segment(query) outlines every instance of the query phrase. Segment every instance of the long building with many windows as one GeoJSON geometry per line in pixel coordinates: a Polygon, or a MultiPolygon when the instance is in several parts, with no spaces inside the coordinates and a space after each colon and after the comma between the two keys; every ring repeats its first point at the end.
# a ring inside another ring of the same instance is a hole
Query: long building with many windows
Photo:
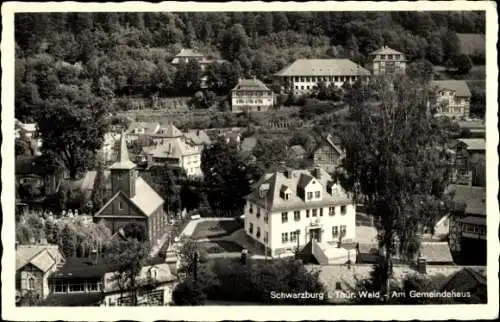
{"type": "Polygon", "coordinates": [[[303,247],[312,240],[326,247],[334,248],[337,243],[343,241],[353,241],[355,237],[355,205],[351,196],[341,188],[323,168],[315,168],[310,170],[287,170],[280,172],[265,174],[256,184],[253,191],[247,196],[247,202],[244,210],[245,218],[245,232],[255,243],[268,250],[273,257],[292,252],[303,247]]]}
{"type": "Polygon", "coordinates": [[[361,66],[348,59],[298,59],[295,62],[276,73],[274,76],[280,79],[285,91],[292,92],[296,95],[305,94],[312,91],[318,84],[319,82],[323,82],[327,85],[333,84],[338,87],[342,87],[347,82],[351,84],[360,79],[368,79],[370,72],[361,66]]]}

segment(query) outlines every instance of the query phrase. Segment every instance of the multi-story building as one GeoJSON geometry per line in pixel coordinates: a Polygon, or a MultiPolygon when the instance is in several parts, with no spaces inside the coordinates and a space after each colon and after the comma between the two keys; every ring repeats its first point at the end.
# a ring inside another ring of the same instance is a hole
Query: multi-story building
{"type": "Polygon", "coordinates": [[[155,244],[165,231],[164,212],[163,208],[164,200],[144,179],[138,176],[136,169],[136,164],[129,160],[124,134],[122,134],[118,159],[110,168],[112,196],[110,200],[94,215],[94,221],[97,222],[103,221],[109,228],[113,234],[119,231],[131,223],[142,227],[145,239],[155,244]]]}
{"type": "Polygon", "coordinates": [[[383,47],[369,54],[372,58],[372,71],[375,76],[380,75],[386,75],[401,74],[405,73],[407,61],[405,54],[393,49],[386,46],[383,47]]]}
{"type": "MultiPolygon", "coordinates": [[[[183,48],[172,60],[171,62],[175,67],[181,63],[187,64],[191,61],[197,61],[201,69],[202,73],[204,73],[209,65],[215,62],[221,64],[227,62],[226,60],[218,59],[210,59],[203,54],[196,50],[192,49],[183,48]]],[[[205,74],[203,74],[201,78],[201,87],[206,88],[207,86],[208,76],[205,74]]]]}
{"type": "Polygon", "coordinates": [[[247,202],[244,209],[245,223],[245,231],[248,237],[263,248],[267,248],[271,256],[279,256],[284,253],[292,252],[298,248],[302,248],[313,239],[324,248],[336,248],[339,241],[353,241],[355,237],[355,205],[351,196],[342,189],[325,170],[318,168],[309,170],[290,170],[266,174],[256,183],[253,190],[247,197],[247,202]]]}
{"type": "Polygon", "coordinates": [[[485,181],[485,169],[477,166],[480,161],[485,162],[486,143],[484,138],[473,138],[469,139],[457,139],[455,162],[455,167],[457,178],[457,183],[467,185],[471,185],[480,181],[485,181]],[[477,171],[482,171],[483,173],[477,173],[477,171]],[[483,180],[477,180],[481,178],[483,180]]]}
{"type": "Polygon", "coordinates": [[[450,185],[447,189],[446,193],[451,194],[455,203],[455,206],[450,216],[449,225],[449,237],[450,249],[456,253],[460,253],[464,255],[460,257],[469,261],[469,265],[475,264],[486,265],[486,239],[487,235],[486,218],[486,187],[476,187],[464,185],[450,185]]]}
{"type": "Polygon", "coordinates": [[[366,69],[348,59],[298,59],[295,62],[276,73],[275,76],[280,79],[285,91],[294,93],[296,95],[305,94],[310,92],[316,87],[319,82],[323,82],[327,85],[333,84],[338,87],[342,87],[347,82],[351,84],[359,80],[367,80],[371,73],[366,69]]]}
{"type": "Polygon", "coordinates": [[[127,144],[131,144],[133,142],[137,140],[141,137],[154,135],[159,131],[161,126],[159,122],[133,122],[128,128],[126,132],[126,140],[127,144]]]}
{"type": "Polygon", "coordinates": [[[330,173],[334,171],[339,166],[341,161],[345,156],[345,152],[340,146],[338,142],[334,142],[333,136],[329,134],[318,148],[314,153],[314,162],[315,166],[321,167],[330,173]]]}
{"type": "Polygon", "coordinates": [[[468,119],[470,115],[470,106],[471,92],[465,80],[439,80],[437,81],[432,81],[430,85],[436,87],[437,95],[437,102],[438,111],[436,114],[449,117],[453,119],[468,119]]]}
{"type": "Polygon", "coordinates": [[[147,162],[148,165],[161,164],[167,164],[183,168],[188,176],[197,177],[202,176],[201,167],[201,155],[208,136],[203,132],[192,132],[184,133],[177,128],[173,124],[169,124],[165,127],[162,127],[156,134],[150,136],[156,145],[144,147],[143,152],[139,157],[142,162],[147,162]]]}
{"type": "Polygon", "coordinates": [[[58,269],[60,265],[64,264],[64,258],[57,245],[18,245],[16,248],[16,290],[18,293],[18,299],[20,300],[26,295],[31,292],[41,300],[45,299],[50,294],[48,278],[51,274],[58,269]]]}
{"type": "Polygon", "coordinates": [[[255,111],[265,111],[273,107],[274,100],[274,96],[272,91],[261,81],[255,78],[251,79],[240,79],[235,87],[231,90],[231,104],[232,112],[255,111]]]}

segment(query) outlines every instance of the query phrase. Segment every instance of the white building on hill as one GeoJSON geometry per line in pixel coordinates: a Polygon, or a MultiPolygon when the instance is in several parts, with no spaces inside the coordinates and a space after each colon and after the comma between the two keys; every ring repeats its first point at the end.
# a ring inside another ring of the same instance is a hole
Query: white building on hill
{"type": "Polygon", "coordinates": [[[294,252],[298,245],[300,249],[313,239],[319,244],[321,249],[336,248],[339,239],[346,242],[353,241],[355,237],[355,205],[351,196],[342,189],[323,168],[316,168],[311,170],[289,170],[265,174],[255,185],[253,190],[247,197],[247,203],[244,209],[246,234],[259,245],[270,250],[271,256],[279,256],[284,253],[294,252]]]}
{"type": "Polygon", "coordinates": [[[297,95],[308,93],[314,89],[319,82],[324,82],[328,85],[333,84],[338,87],[343,86],[345,82],[353,83],[359,79],[366,79],[370,76],[370,72],[361,66],[348,59],[298,59],[295,62],[276,73],[275,76],[281,79],[283,85],[286,91],[290,91],[297,95]]]}
{"type": "Polygon", "coordinates": [[[273,92],[261,81],[255,78],[251,79],[240,79],[237,85],[232,89],[231,94],[232,97],[231,102],[232,112],[253,111],[265,111],[272,108],[274,100],[273,92]]]}

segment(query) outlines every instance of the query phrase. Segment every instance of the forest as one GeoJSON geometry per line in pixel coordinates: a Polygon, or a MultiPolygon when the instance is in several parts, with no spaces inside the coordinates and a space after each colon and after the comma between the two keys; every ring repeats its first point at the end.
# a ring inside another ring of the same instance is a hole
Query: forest
{"type": "MultiPolygon", "coordinates": [[[[183,48],[194,48],[211,58],[224,58],[228,63],[214,63],[207,69],[211,90],[217,93],[226,93],[240,77],[256,76],[270,83],[272,74],[299,58],[323,58],[346,57],[367,66],[369,53],[383,45],[405,52],[410,61],[423,58],[436,65],[446,64],[446,58],[456,56],[459,49],[457,33],[485,33],[485,12],[457,11],[450,12],[229,12],[87,13],[20,13],[15,15],[16,67],[15,83],[16,117],[22,121],[39,120],[39,111],[62,102],[71,106],[89,105],[96,101],[108,108],[113,98],[187,96],[194,94],[199,88],[200,68],[194,64],[175,67],[169,62],[183,48]]],[[[476,64],[484,64],[484,52],[470,57],[476,64]]]]}

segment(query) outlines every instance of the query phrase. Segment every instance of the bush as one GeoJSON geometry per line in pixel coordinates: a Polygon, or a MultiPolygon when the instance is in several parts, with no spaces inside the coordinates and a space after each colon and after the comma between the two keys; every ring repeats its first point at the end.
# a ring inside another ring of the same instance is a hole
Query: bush
{"type": "Polygon", "coordinates": [[[189,278],[177,285],[173,291],[172,296],[175,305],[186,306],[191,306],[202,305],[205,303],[206,297],[198,283],[189,278]]]}
{"type": "Polygon", "coordinates": [[[454,59],[454,66],[456,67],[457,71],[458,74],[463,75],[467,74],[471,69],[473,65],[472,64],[472,60],[467,55],[463,54],[458,56],[454,59]]]}

